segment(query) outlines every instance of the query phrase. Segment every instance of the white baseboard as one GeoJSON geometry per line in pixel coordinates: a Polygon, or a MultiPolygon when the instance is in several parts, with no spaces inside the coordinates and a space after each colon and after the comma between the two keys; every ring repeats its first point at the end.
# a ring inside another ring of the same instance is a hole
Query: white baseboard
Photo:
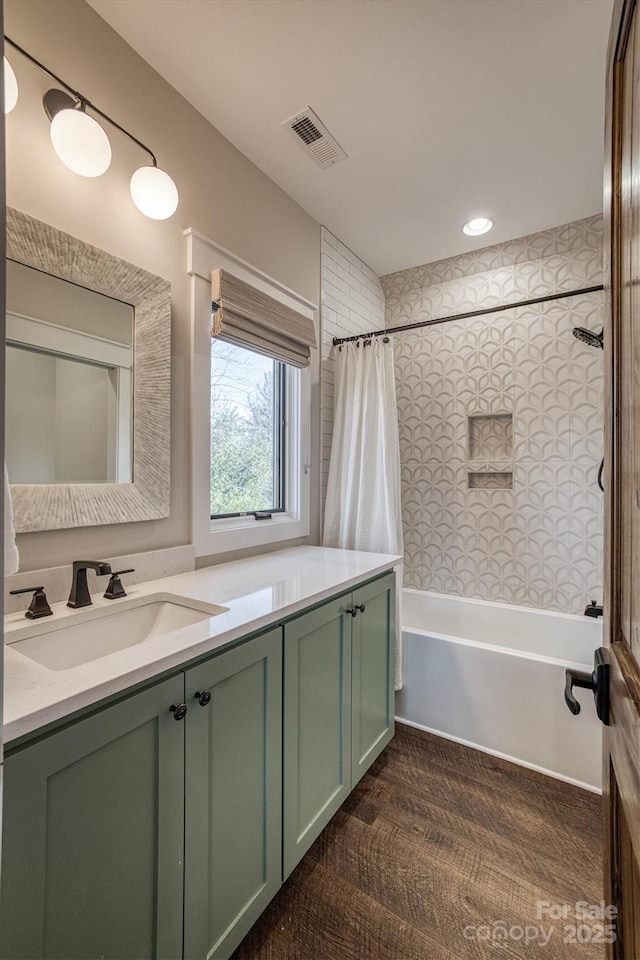
{"type": "Polygon", "coordinates": [[[395,721],[423,731],[433,735],[479,751],[567,783],[587,791],[600,795],[602,794],[602,788],[586,783],[521,759],[486,747],[481,745],[423,725],[396,715],[395,721]]]}

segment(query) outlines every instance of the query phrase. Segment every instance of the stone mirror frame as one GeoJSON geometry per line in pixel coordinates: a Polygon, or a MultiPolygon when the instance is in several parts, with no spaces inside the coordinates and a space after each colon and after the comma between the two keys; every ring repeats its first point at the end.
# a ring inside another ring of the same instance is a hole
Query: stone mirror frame
{"type": "Polygon", "coordinates": [[[99,483],[11,484],[16,532],[20,533],[160,519],[169,517],[170,469],[170,382],[171,302],[169,282],[14,209],[7,207],[7,257],[104,295],[126,302],[134,307],[133,460],[133,483],[99,483]]]}

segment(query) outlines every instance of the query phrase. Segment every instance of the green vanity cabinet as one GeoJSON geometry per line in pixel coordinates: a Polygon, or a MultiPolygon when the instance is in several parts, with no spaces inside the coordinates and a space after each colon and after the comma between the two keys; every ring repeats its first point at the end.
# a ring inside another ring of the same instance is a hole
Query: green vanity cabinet
{"type": "Polygon", "coordinates": [[[180,673],[113,701],[7,752],[5,764],[0,909],[0,960],[227,960],[294,867],[393,734],[393,574],[388,574],[184,668],[180,673]]]}
{"type": "Polygon", "coordinates": [[[186,671],[186,701],[189,706],[186,729],[185,959],[229,957],[277,891],[281,882],[282,698],[282,630],[281,626],[186,671]]]}
{"type": "Polygon", "coordinates": [[[6,960],[84,960],[101,957],[122,960],[157,958],[172,960],[182,956],[183,896],[184,723],[176,721],[169,708],[182,702],[185,678],[179,674],[7,755],[5,762],[3,814],[2,885],[0,903],[0,956],[6,960]]]}
{"type": "Polygon", "coordinates": [[[284,644],[284,717],[283,878],[287,877],[374,760],[394,734],[394,574],[390,573],[300,616],[285,625],[284,644]]]}
{"type": "Polygon", "coordinates": [[[330,601],[286,624],[284,635],[284,715],[283,878],[287,877],[348,795],[351,788],[351,616],[346,613],[352,596],[346,596],[330,601]]]}
{"type": "Polygon", "coordinates": [[[394,574],[388,574],[354,591],[352,596],[354,609],[358,611],[356,617],[352,619],[352,718],[351,787],[355,786],[393,736],[395,699],[394,690],[395,666],[395,605],[394,574]]]}
{"type": "Polygon", "coordinates": [[[229,957],[281,884],[282,698],[282,627],[277,627],[36,741],[8,755],[5,765],[3,860],[0,905],[0,956],[5,960],[82,960],[99,957],[111,960],[200,960],[229,957]],[[185,702],[186,716],[170,711],[185,702]]]}

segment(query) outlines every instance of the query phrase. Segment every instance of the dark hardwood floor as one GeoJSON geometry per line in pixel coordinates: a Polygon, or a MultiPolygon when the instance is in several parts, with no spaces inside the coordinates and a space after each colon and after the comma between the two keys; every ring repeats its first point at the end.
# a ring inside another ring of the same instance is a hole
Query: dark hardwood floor
{"type": "Polygon", "coordinates": [[[599,904],[602,897],[601,798],[560,782],[400,724],[395,737],[324,831],[234,954],[233,960],[456,960],[497,957],[513,960],[602,960],[605,954],[602,944],[575,942],[598,936],[597,920],[576,918],[575,903],[599,904]],[[565,919],[536,915],[540,900],[566,909],[565,919]]]}

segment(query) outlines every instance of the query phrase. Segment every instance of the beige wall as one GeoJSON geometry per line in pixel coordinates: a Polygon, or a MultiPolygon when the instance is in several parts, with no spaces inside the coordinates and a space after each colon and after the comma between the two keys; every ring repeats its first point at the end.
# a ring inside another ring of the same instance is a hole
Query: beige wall
{"type": "MultiPolygon", "coordinates": [[[[105,176],[96,180],[84,179],[67,170],[54,154],[41,98],[51,83],[19,54],[9,51],[20,89],[19,105],[7,119],[7,203],[172,282],[172,437],[171,518],[160,521],[24,535],[19,538],[22,570],[40,568],[87,555],[100,558],[188,543],[190,539],[189,352],[189,285],[183,229],[193,227],[311,300],[319,303],[320,226],[236,149],[150,67],[81,0],[5,0],[5,33],[98,105],[153,150],[160,164],[173,176],[180,192],[180,205],[174,218],[161,223],[149,220],[137,211],[129,197],[128,184],[132,171],[146,161],[143,153],[116,131],[107,127],[113,148],[113,163],[105,176]]],[[[317,538],[319,457],[318,364],[313,370],[313,442],[312,537],[317,538]]]]}

